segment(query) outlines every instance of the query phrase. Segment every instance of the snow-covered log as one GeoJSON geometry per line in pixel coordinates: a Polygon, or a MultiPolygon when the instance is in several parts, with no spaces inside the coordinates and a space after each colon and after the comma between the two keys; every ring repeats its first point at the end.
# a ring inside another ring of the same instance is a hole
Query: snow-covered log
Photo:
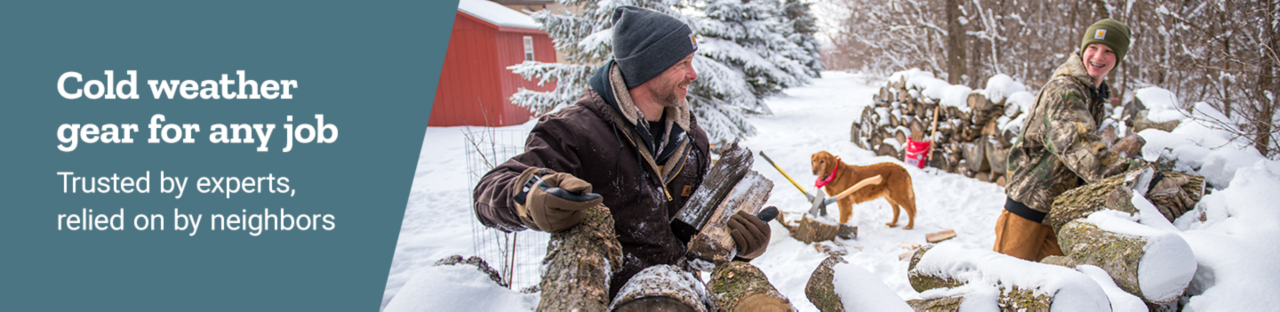
{"type": "Polygon", "coordinates": [[[805,287],[806,296],[820,311],[912,311],[912,308],[903,301],[891,290],[868,271],[855,265],[850,264],[839,256],[831,256],[822,262],[814,271],[805,287]]]}
{"type": "Polygon", "coordinates": [[[611,307],[610,311],[705,311],[714,310],[707,291],[704,284],[692,274],[672,265],[657,265],[645,269],[633,276],[620,290],[611,307]]]}
{"type": "Polygon", "coordinates": [[[1059,243],[1069,260],[1065,264],[1085,264],[1097,266],[1106,271],[1120,288],[1151,303],[1166,304],[1178,300],[1194,275],[1197,267],[1195,257],[1188,243],[1175,233],[1161,231],[1124,219],[1128,216],[1117,212],[1105,213],[1099,212],[1087,218],[1068,222],[1058,233],[1059,243]]]}
{"type": "Polygon", "coordinates": [[[1154,172],[1152,168],[1148,167],[1138,168],[1092,183],[1069,190],[1059,195],[1054,201],[1052,208],[1046,217],[1045,223],[1053,227],[1055,232],[1061,232],[1062,226],[1071,221],[1084,217],[1093,212],[1108,209],[1135,214],[1139,212],[1132,203],[1133,189],[1145,190],[1154,172]]]}
{"type": "Polygon", "coordinates": [[[721,311],[795,311],[789,300],[772,286],[765,275],[756,267],[746,262],[734,261],[716,266],[711,275],[708,286],[714,301],[721,311]]]}
{"type": "Polygon", "coordinates": [[[842,257],[836,256],[830,256],[821,263],[812,273],[806,285],[805,290],[806,298],[816,307],[820,310],[829,312],[834,311],[843,312],[845,311],[839,295],[835,290],[832,282],[833,276],[832,266],[838,263],[848,263],[842,257]]]}
{"type": "Polygon", "coordinates": [[[986,305],[1002,310],[1043,311],[1109,311],[1107,296],[1101,287],[1087,276],[1069,268],[1026,261],[983,249],[965,249],[956,244],[944,244],[924,246],[913,255],[909,265],[908,278],[913,288],[922,293],[923,302],[913,302],[913,306],[931,306],[940,310],[966,300],[978,300],[977,302],[965,304],[986,305]],[[931,300],[950,298],[945,304],[931,300]]]}
{"type": "Polygon", "coordinates": [[[774,184],[762,175],[753,170],[747,172],[730,190],[716,208],[701,231],[692,238],[688,244],[688,253],[692,256],[719,264],[733,259],[736,254],[735,245],[727,224],[731,216],[740,211],[745,211],[753,215],[757,214],[770,196],[774,184]]]}
{"type": "Polygon", "coordinates": [[[602,311],[609,306],[609,282],[613,272],[620,269],[623,263],[621,248],[614,230],[614,221],[607,207],[600,205],[587,210],[585,218],[577,225],[565,231],[551,234],[547,255],[544,260],[545,272],[539,286],[542,291],[538,311],[566,311],[574,309],[585,311],[602,311]]]}

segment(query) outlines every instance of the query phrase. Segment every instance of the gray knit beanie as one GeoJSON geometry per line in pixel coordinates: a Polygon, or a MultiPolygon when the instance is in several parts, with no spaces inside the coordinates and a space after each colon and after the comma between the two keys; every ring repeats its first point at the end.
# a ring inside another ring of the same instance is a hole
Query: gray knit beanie
{"type": "Polygon", "coordinates": [[[616,9],[613,15],[613,36],[614,58],[619,65],[627,88],[634,88],[654,78],[676,63],[697,50],[697,45],[690,27],[676,18],[659,12],[632,6],[624,6],[616,9]]]}

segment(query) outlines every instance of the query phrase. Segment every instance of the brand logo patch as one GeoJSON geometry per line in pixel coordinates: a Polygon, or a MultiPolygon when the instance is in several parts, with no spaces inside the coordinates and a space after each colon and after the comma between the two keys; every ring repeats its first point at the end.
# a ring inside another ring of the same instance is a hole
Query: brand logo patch
{"type": "Polygon", "coordinates": [[[1105,39],[1106,31],[1106,29],[1099,29],[1097,30],[1096,31],[1094,37],[1096,39],[1105,39]]]}
{"type": "Polygon", "coordinates": [[[689,37],[693,50],[698,50],[698,45],[697,40],[695,36],[695,34],[690,34],[689,37]]]}

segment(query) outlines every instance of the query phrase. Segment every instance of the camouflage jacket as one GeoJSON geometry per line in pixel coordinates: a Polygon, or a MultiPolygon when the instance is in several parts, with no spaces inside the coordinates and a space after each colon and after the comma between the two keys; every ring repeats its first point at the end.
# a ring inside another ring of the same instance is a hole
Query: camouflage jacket
{"type": "Polygon", "coordinates": [[[1069,60],[1055,70],[1050,81],[1041,89],[1019,136],[1011,149],[1007,160],[1011,178],[1006,188],[1006,195],[1012,200],[1025,206],[1010,208],[1013,203],[1006,203],[1006,209],[1032,221],[1043,222],[1043,216],[1050,211],[1052,202],[1058,195],[1075,187],[1126,171],[1132,165],[1137,165],[1139,161],[1126,159],[1108,149],[1108,144],[1098,135],[1098,128],[1105,115],[1104,100],[1107,96],[1107,86],[1105,82],[1099,88],[1095,88],[1079,54],[1072,54],[1069,60]]]}

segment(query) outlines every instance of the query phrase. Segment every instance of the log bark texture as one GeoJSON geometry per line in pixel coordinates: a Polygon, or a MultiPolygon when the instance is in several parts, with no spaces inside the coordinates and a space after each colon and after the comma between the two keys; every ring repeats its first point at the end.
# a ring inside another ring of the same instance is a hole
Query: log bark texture
{"type": "Polygon", "coordinates": [[[837,235],[839,231],[839,226],[833,219],[826,222],[813,219],[806,212],[797,226],[795,238],[807,244],[815,242],[828,241],[834,239],[837,235]]]}
{"type": "Polygon", "coordinates": [[[1045,223],[1053,227],[1055,232],[1061,233],[1062,226],[1071,221],[1084,217],[1093,212],[1105,209],[1111,209],[1134,214],[1139,213],[1131,202],[1133,191],[1144,175],[1148,180],[1153,172],[1149,167],[1139,168],[1092,183],[1069,190],[1059,195],[1052,204],[1052,208],[1046,217],[1045,223]]]}
{"type": "Polygon", "coordinates": [[[717,264],[732,260],[736,254],[735,245],[727,225],[730,218],[739,211],[745,211],[753,215],[757,214],[769,197],[773,188],[773,183],[762,175],[754,171],[748,171],[738,182],[731,186],[730,190],[707,221],[701,232],[694,236],[688,244],[688,254],[717,264]]]}
{"type": "Polygon", "coordinates": [[[833,266],[839,263],[848,263],[842,257],[836,256],[830,256],[821,263],[813,272],[805,287],[805,293],[808,300],[821,311],[828,312],[836,311],[841,312],[845,312],[844,307],[840,297],[835,291],[833,281],[834,273],[833,266]]]}
{"type": "Polygon", "coordinates": [[[645,269],[638,273],[622,287],[610,310],[619,311],[651,311],[667,309],[675,311],[708,311],[712,309],[707,290],[701,281],[688,272],[682,270],[678,267],[670,265],[657,265],[645,269]]]}
{"type": "Polygon", "coordinates": [[[1187,280],[1181,285],[1184,289],[1196,267],[1194,263],[1196,259],[1164,259],[1164,257],[1147,257],[1149,250],[1169,247],[1157,246],[1153,244],[1173,244],[1186,242],[1171,242],[1167,239],[1155,241],[1148,237],[1109,232],[1082,220],[1075,220],[1064,225],[1058,233],[1058,241],[1069,261],[1061,261],[1065,264],[1077,265],[1084,264],[1097,266],[1107,272],[1118,287],[1150,303],[1165,304],[1178,300],[1178,295],[1154,294],[1157,298],[1142,291],[1142,282],[1156,280],[1162,283],[1170,283],[1169,276],[1188,276],[1187,280]],[[1141,270],[1143,261],[1182,262],[1190,261],[1189,265],[1161,265],[1162,271],[1145,272],[1141,270]]]}
{"type": "Polygon", "coordinates": [[[907,304],[913,308],[916,312],[956,312],[960,311],[960,305],[965,298],[961,296],[949,297],[925,300],[917,299],[908,300],[907,304]]]}
{"type": "Polygon", "coordinates": [[[922,257],[934,246],[930,244],[922,246],[914,252],[909,262],[908,269],[908,281],[917,292],[923,292],[931,289],[940,288],[952,288],[964,285],[964,282],[953,279],[949,277],[928,274],[915,269],[922,257]]]}
{"type": "Polygon", "coordinates": [[[788,299],[779,292],[769,282],[766,276],[757,267],[745,262],[733,261],[722,265],[718,265],[712,273],[708,285],[709,290],[716,304],[721,311],[795,311],[788,299]]]}
{"type": "Polygon", "coordinates": [[[575,309],[582,311],[605,311],[610,306],[609,281],[614,271],[620,270],[623,263],[621,248],[614,230],[614,221],[607,207],[600,205],[587,210],[586,217],[577,225],[568,230],[552,234],[544,264],[546,268],[543,278],[539,285],[542,291],[538,311],[567,311],[575,309]]]}

